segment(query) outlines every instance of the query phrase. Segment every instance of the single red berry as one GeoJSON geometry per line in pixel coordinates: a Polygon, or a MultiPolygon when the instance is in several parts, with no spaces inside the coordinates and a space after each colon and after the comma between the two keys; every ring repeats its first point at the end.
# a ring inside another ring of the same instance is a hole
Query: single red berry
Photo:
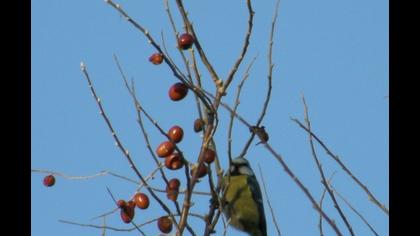
{"type": "Polygon", "coordinates": [[[202,130],[203,130],[204,125],[204,121],[201,119],[199,118],[195,120],[194,125],[194,131],[197,133],[201,131],[202,130]]]}
{"type": "Polygon", "coordinates": [[[143,193],[136,193],[134,197],[134,201],[137,207],[141,209],[146,209],[148,208],[150,203],[149,199],[147,195],[143,193]]]}
{"type": "Polygon", "coordinates": [[[177,190],[168,189],[167,192],[167,198],[173,201],[176,201],[179,194],[179,191],[177,190]]]}
{"type": "Polygon", "coordinates": [[[184,133],[182,128],[176,125],[169,129],[168,133],[167,133],[169,137],[173,142],[178,143],[183,140],[183,135],[184,133]]]}
{"type": "Polygon", "coordinates": [[[158,225],[159,230],[163,233],[167,233],[166,234],[171,232],[173,227],[172,222],[172,220],[167,216],[163,216],[159,218],[157,223],[158,225]]]}
{"type": "Polygon", "coordinates": [[[179,189],[180,185],[180,183],[179,179],[175,178],[171,179],[168,183],[167,188],[172,189],[179,189]]]}
{"type": "Polygon", "coordinates": [[[158,65],[162,63],[164,58],[163,54],[161,53],[155,53],[153,54],[149,57],[149,61],[155,65],[158,65]]]}
{"type": "Polygon", "coordinates": [[[43,184],[48,187],[50,187],[54,185],[55,183],[55,177],[52,175],[47,175],[49,176],[45,176],[43,180],[43,184]]]}
{"type": "Polygon", "coordinates": [[[171,86],[168,92],[170,99],[174,101],[178,101],[183,99],[188,93],[188,88],[185,84],[178,82],[171,86]]]}
{"type": "Polygon", "coordinates": [[[183,49],[184,50],[191,48],[194,42],[194,38],[191,34],[185,33],[179,37],[178,42],[179,47],[183,49]]]}
{"type": "Polygon", "coordinates": [[[134,201],[131,200],[127,202],[126,206],[121,208],[120,213],[121,218],[125,223],[129,223],[134,219],[135,213],[135,205],[134,201]]]}
{"type": "Polygon", "coordinates": [[[158,146],[156,150],[156,154],[160,157],[166,157],[173,153],[173,152],[175,148],[174,144],[169,141],[164,141],[158,146]]]}
{"type": "Polygon", "coordinates": [[[168,184],[166,188],[167,198],[173,201],[176,201],[178,196],[179,192],[180,181],[178,179],[174,178],[169,181],[168,184]]]}
{"type": "Polygon", "coordinates": [[[165,165],[168,169],[173,170],[177,170],[183,167],[183,163],[179,154],[175,152],[166,157],[165,161],[165,165]]]}
{"type": "Polygon", "coordinates": [[[134,216],[134,210],[122,209],[120,211],[120,215],[123,222],[127,224],[131,222],[133,220],[134,216]]]}
{"type": "Polygon", "coordinates": [[[120,208],[125,208],[127,206],[127,202],[124,200],[121,199],[117,201],[117,206],[120,208]]]}
{"type": "Polygon", "coordinates": [[[203,156],[204,160],[207,164],[211,164],[215,159],[216,154],[213,150],[209,148],[205,148],[203,152],[203,156]]]}
{"type": "Polygon", "coordinates": [[[204,163],[203,164],[197,167],[197,166],[192,168],[190,172],[190,173],[192,177],[197,170],[198,172],[198,178],[200,178],[204,177],[207,173],[207,168],[204,163]]]}

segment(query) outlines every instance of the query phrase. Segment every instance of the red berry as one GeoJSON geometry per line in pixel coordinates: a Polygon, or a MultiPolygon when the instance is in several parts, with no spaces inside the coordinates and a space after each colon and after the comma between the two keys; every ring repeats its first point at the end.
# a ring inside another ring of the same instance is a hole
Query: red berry
{"type": "Polygon", "coordinates": [[[43,184],[48,187],[50,187],[54,185],[55,183],[55,177],[52,175],[47,175],[49,176],[45,176],[43,180],[43,184]]]}
{"type": "Polygon", "coordinates": [[[171,179],[168,183],[168,184],[167,188],[172,189],[179,189],[180,185],[180,183],[179,179],[175,178],[171,179]]]}
{"type": "Polygon", "coordinates": [[[204,125],[204,121],[201,119],[199,118],[195,120],[194,125],[194,131],[197,133],[201,131],[203,129],[204,125]]]}
{"type": "Polygon", "coordinates": [[[207,168],[204,163],[198,167],[197,166],[192,168],[190,172],[191,176],[193,176],[196,171],[198,171],[198,178],[200,178],[204,177],[207,173],[207,168]]]}
{"type": "Polygon", "coordinates": [[[215,159],[216,154],[212,149],[206,148],[205,148],[203,152],[204,152],[203,155],[204,160],[207,164],[211,164],[215,159]]]}
{"type": "Polygon", "coordinates": [[[147,195],[143,193],[136,193],[134,197],[134,201],[137,207],[141,209],[146,209],[148,208],[150,203],[147,195]]]}
{"type": "Polygon", "coordinates": [[[134,217],[134,210],[121,209],[120,211],[120,215],[123,222],[127,224],[131,222],[134,217]]]}
{"type": "Polygon", "coordinates": [[[184,84],[179,82],[180,83],[175,83],[175,84],[171,86],[168,92],[170,99],[174,101],[178,101],[181,100],[187,95],[188,91],[188,87],[184,84]]]}
{"type": "Polygon", "coordinates": [[[130,200],[125,207],[121,208],[120,213],[121,218],[125,223],[129,223],[134,219],[135,211],[135,202],[130,200]]]}
{"type": "Polygon", "coordinates": [[[156,154],[160,157],[166,157],[173,153],[173,152],[175,148],[174,144],[169,141],[164,141],[158,146],[156,150],[156,154]]]}
{"type": "Polygon", "coordinates": [[[149,61],[155,65],[158,65],[162,63],[164,58],[162,53],[156,53],[152,54],[149,58],[149,61]]]}
{"type": "Polygon", "coordinates": [[[136,205],[134,201],[133,200],[129,200],[127,203],[127,207],[129,208],[133,208],[134,209],[136,205]]]}
{"type": "Polygon", "coordinates": [[[168,169],[173,170],[177,170],[183,167],[183,163],[179,154],[175,152],[166,157],[165,161],[165,165],[168,169]]]}
{"type": "Polygon", "coordinates": [[[165,216],[163,216],[159,218],[157,223],[158,225],[159,230],[163,233],[169,233],[171,232],[173,227],[172,222],[172,221],[169,217],[165,216]]]}
{"type": "Polygon", "coordinates": [[[167,198],[173,201],[176,201],[178,196],[179,192],[180,181],[178,179],[174,178],[169,181],[167,186],[166,189],[167,194],[167,198]]]}
{"type": "Polygon", "coordinates": [[[127,206],[127,202],[124,200],[118,200],[117,205],[119,208],[125,208],[127,206]]]}
{"type": "Polygon", "coordinates": [[[183,49],[184,50],[191,48],[194,42],[194,38],[191,34],[185,33],[179,37],[178,42],[179,47],[183,49]]]}
{"type": "Polygon", "coordinates": [[[169,137],[173,142],[178,143],[183,139],[183,135],[184,133],[182,128],[176,125],[169,129],[168,134],[169,137]]]}

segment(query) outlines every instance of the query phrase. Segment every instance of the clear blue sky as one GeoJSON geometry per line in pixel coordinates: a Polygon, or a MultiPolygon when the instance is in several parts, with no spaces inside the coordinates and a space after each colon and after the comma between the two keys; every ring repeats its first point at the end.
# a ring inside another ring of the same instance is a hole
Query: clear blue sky
{"type": "MultiPolygon", "coordinates": [[[[32,0],[32,86],[31,93],[32,118],[31,139],[32,168],[52,170],[71,176],[91,175],[104,170],[135,178],[124,157],[116,147],[93,99],[79,67],[82,60],[86,63],[97,91],[119,136],[133,156],[142,173],[147,176],[154,167],[136,122],[134,107],[121,79],[112,57],[113,53],[117,54],[128,76],[135,79],[138,94],[144,106],[165,129],[177,123],[186,131],[185,140],[179,145],[192,161],[196,157],[199,146],[199,136],[192,131],[192,123],[196,116],[194,100],[191,94],[181,102],[173,103],[167,97],[167,89],[176,81],[166,66],[152,66],[147,59],[154,52],[143,36],[102,0],[84,1],[32,0]]],[[[271,145],[278,151],[315,197],[319,199],[323,190],[318,173],[311,156],[307,135],[289,117],[296,117],[303,120],[303,109],[300,97],[303,92],[308,103],[313,129],[327,144],[370,189],[379,200],[389,206],[389,143],[388,62],[389,56],[388,1],[371,0],[337,1],[282,0],[275,34],[273,92],[271,103],[264,124],[269,132],[271,145]]],[[[90,219],[112,209],[113,203],[106,190],[108,186],[117,198],[128,198],[134,193],[136,186],[123,180],[108,176],[85,180],[69,180],[59,177],[54,188],[45,188],[42,184],[43,174],[33,173],[31,183],[31,231],[34,236],[57,235],[101,235],[101,230],[58,223],[60,219],[92,224],[102,224],[100,220],[90,219]]],[[[247,24],[245,1],[184,1],[204,49],[220,76],[225,78],[239,52],[247,24]]],[[[252,145],[248,158],[256,172],[258,163],[263,169],[269,193],[283,236],[318,235],[318,216],[307,199],[272,156],[261,146],[252,145]]],[[[266,89],[268,35],[275,1],[254,1],[255,23],[249,51],[225,101],[232,104],[238,80],[252,57],[259,56],[244,87],[239,111],[249,122],[255,122],[260,111],[266,89]]],[[[381,236],[388,235],[389,218],[368,201],[366,194],[317,146],[318,154],[328,176],[337,171],[332,183],[366,218],[381,236]]],[[[120,1],[122,5],[132,17],[142,23],[158,41],[163,30],[169,52],[179,61],[171,29],[164,11],[163,1],[120,1]]],[[[227,112],[221,110],[222,119],[216,138],[220,157],[226,167],[227,112]]],[[[340,201],[357,235],[372,235],[363,222],[340,201]]],[[[236,121],[233,141],[234,153],[238,153],[248,136],[246,128],[236,121]]],[[[164,213],[153,200],[148,210],[137,213],[135,221],[141,223],[164,213]]],[[[195,196],[192,212],[207,213],[208,199],[195,196]]],[[[337,223],[344,234],[349,235],[336,212],[328,201],[327,212],[337,223]]],[[[147,122],[152,145],[157,146],[164,138],[147,122]]],[[[122,228],[127,227],[115,213],[107,218],[107,225],[122,228]]],[[[147,235],[158,235],[157,227],[153,224],[143,228],[147,235]]],[[[213,91],[209,76],[201,66],[205,86],[213,91]]],[[[266,205],[269,235],[276,235],[266,205]]],[[[180,29],[180,20],[173,2],[173,11],[180,29]]],[[[168,173],[169,177],[182,176],[182,171],[168,173]]],[[[334,235],[329,226],[324,224],[326,235],[334,235]]],[[[228,235],[244,235],[230,228],[228,235]]],[[[107,231],[107,235],[124,235],[119,232],[107,231]]],[[[161,182],[158,178],[150,183],[157,187],[161,182]]],[[[204,182],[197,185],[197,189],[206,190],[204,182]]],[[[202,222],[192,219],[193,223],[201,228],[202,222]]]]}

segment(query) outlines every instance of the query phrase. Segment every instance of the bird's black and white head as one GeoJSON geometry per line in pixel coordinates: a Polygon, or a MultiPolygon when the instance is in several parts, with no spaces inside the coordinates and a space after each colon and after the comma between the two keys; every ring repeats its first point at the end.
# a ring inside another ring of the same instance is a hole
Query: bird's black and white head
{"type": "Polygon", "coordinates": [[[231,163],[230,170],[229,169],[231,177],[232,176],[243,175],[254,176],[254,173],[250,166],[249,162],[244,158],[242,157],[238,157],[234,159],[233,159],[231,163]]]}

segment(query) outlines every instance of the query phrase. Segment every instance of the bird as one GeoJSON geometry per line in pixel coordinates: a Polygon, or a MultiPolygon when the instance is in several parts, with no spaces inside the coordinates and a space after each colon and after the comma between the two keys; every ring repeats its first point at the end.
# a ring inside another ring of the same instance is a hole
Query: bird
{"type": "Polygon", "coordinates": [[[267,143],[269,139],[269,135],[268,134],[265,130],[265,126],[258,127],[256,126],[252,126],[249,128],[250,132],[251,132],[255,134],[260,138],[260,143],[259,141],[256,145],[267,143]]]}
{"type": "Polygon", "coordinates": [[[243,157],[237,157],[232,160],[228,173],[224,175],[222,183],[222,192],[223,196],[221,200],[223,212],[227,219],[230,225],[237,229],[246,233],[250,236],[267,236],[266,222],[264,210],[262,194],[256,177],[247,160],[243,157]]]}

